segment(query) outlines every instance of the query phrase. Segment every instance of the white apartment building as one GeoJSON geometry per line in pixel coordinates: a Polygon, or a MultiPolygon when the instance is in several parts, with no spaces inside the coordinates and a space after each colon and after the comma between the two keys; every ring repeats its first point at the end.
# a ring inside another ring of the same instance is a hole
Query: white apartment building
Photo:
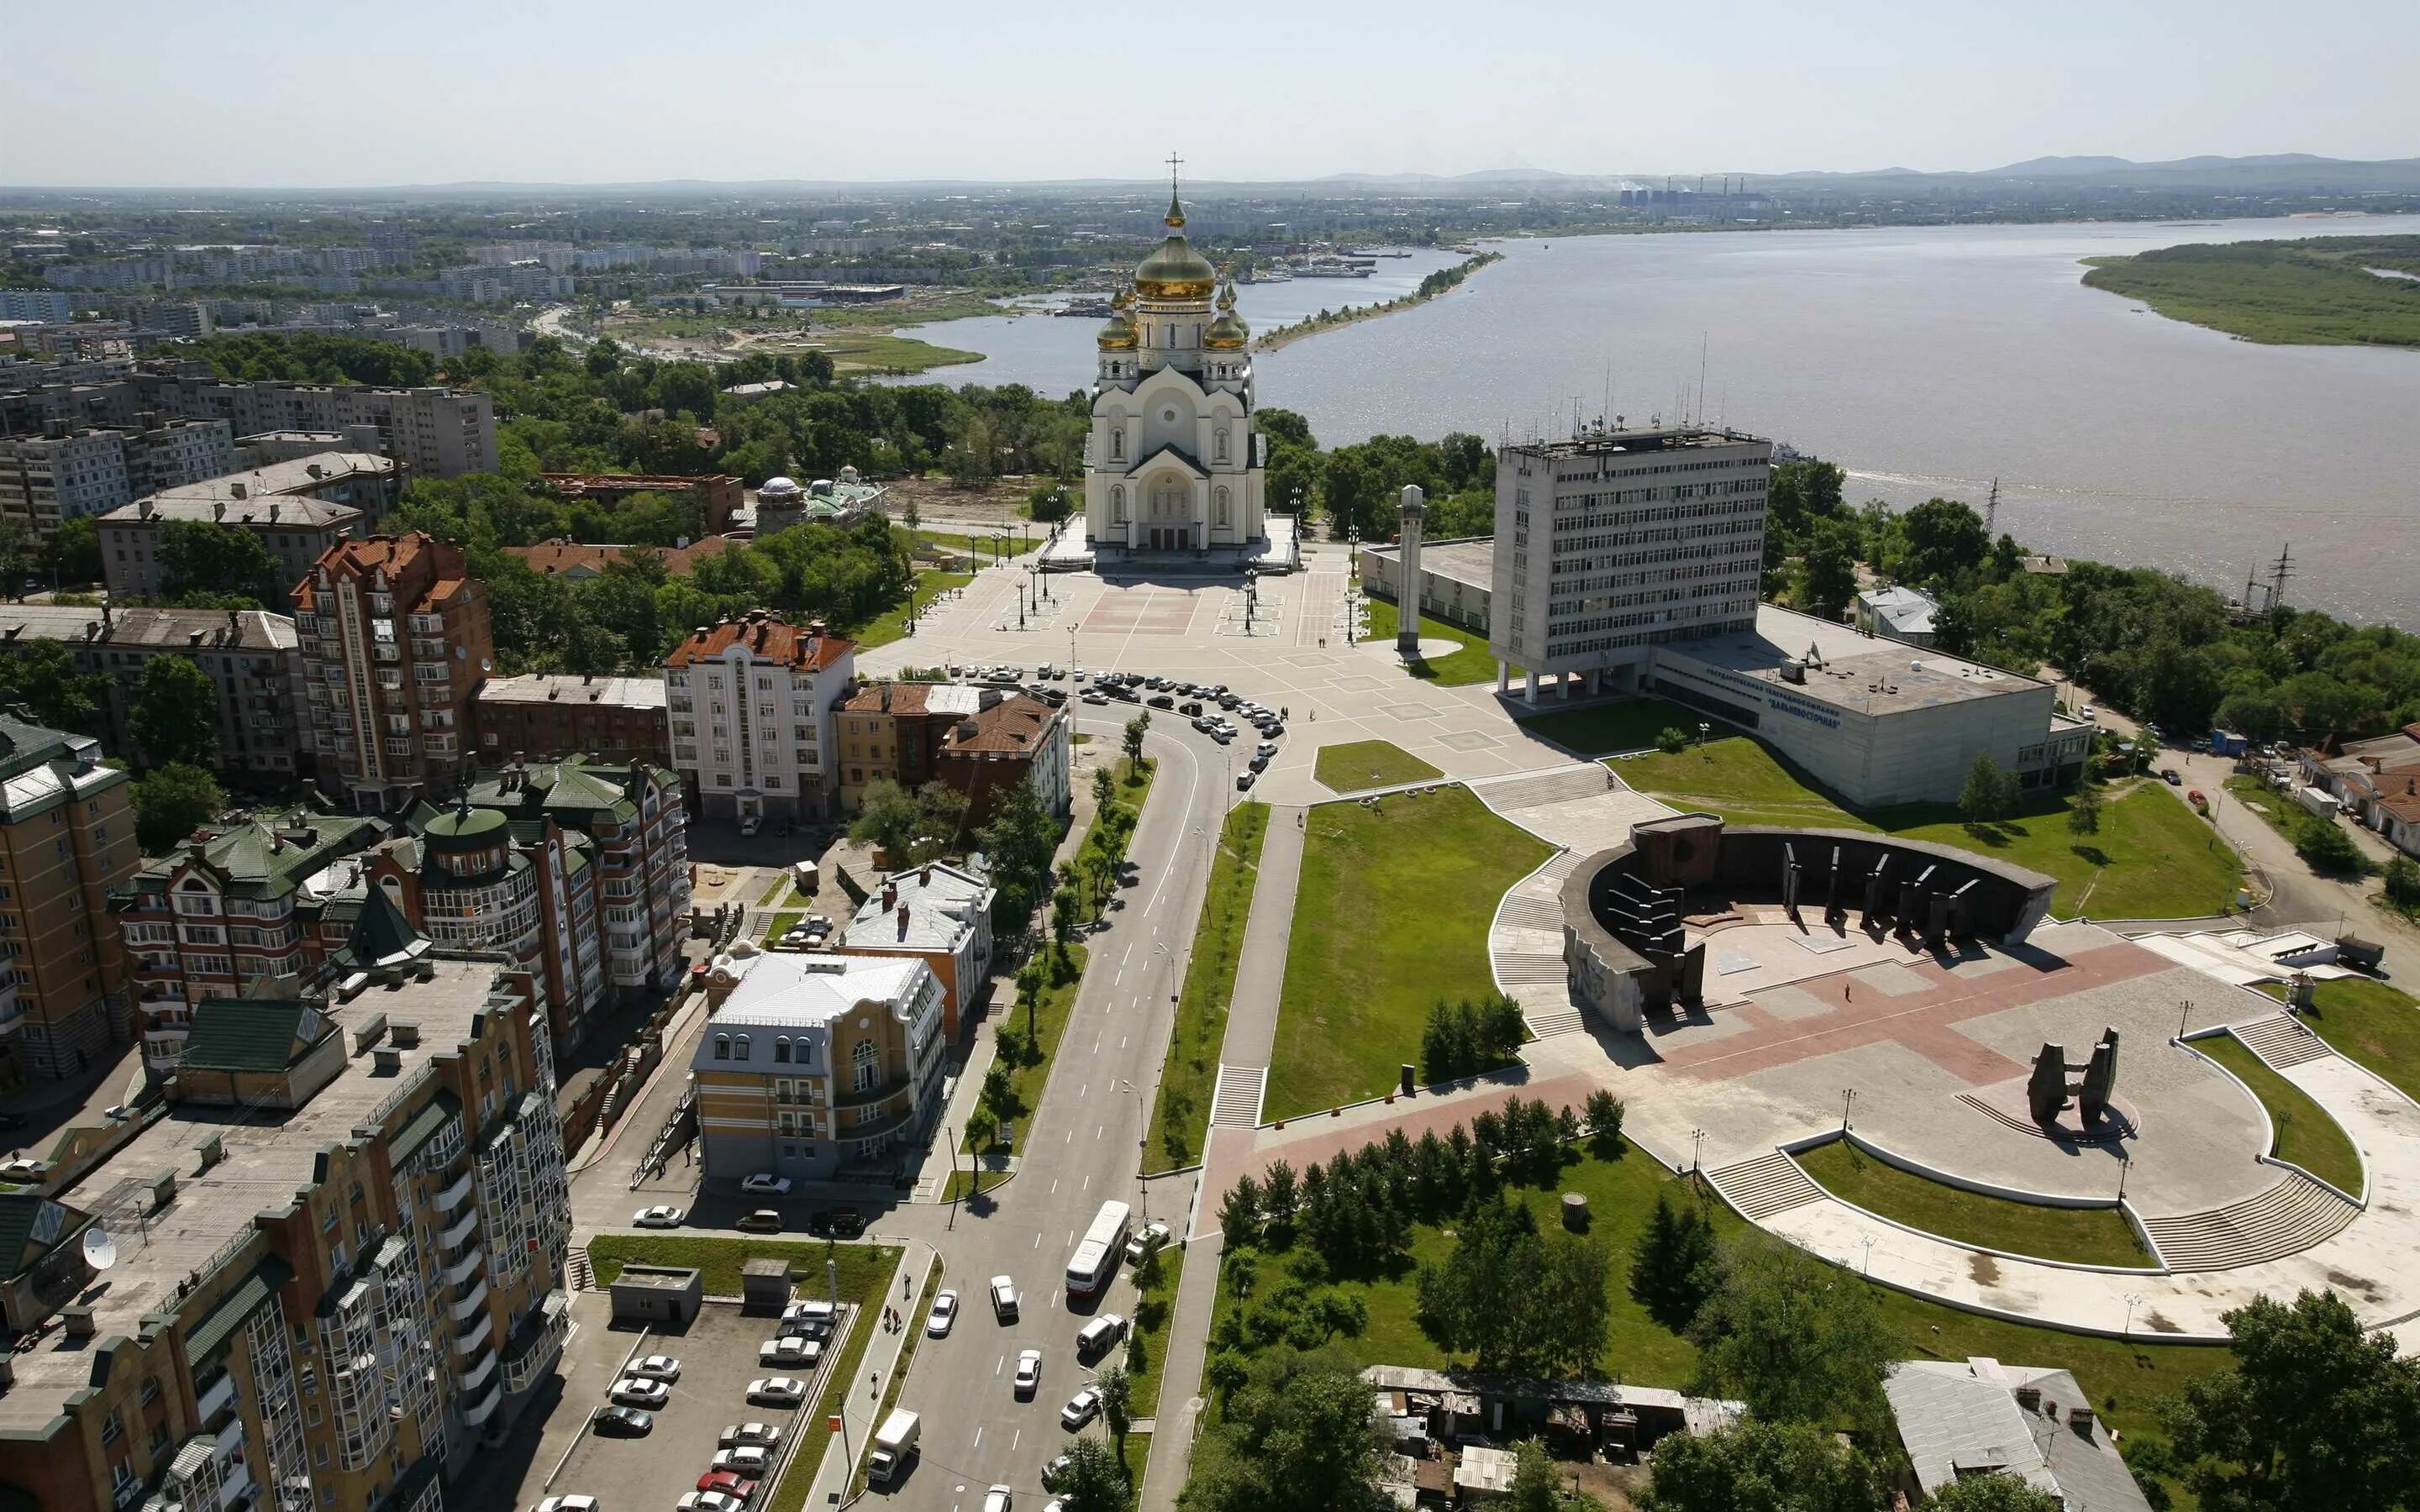
{"type": "Polygon", "coordinates": [[[1635,690],[1654,646],[1754,631],[1760,592],[1772,444],[1763,439],[1696,425],[1637,430],[1598,427],[1570,440],[1506,446],[1498,452],[1490,650],[1499,662],[1498,691],[1507,691],[1513,670],[1527,674],[1526,695],[1534,700],[1541,674],[1572,675],[1560,686],[1567,698],[1577,680],[1589,694],[1635,690]]]}
{"type": "Polygon", "coordinates": [[[0,513],[11,514],[45,538],[64,520],[102,515],[147,493],[204,482],[234,471],[232,431],[223,421],[174,420],[132,429],[107,427],[72,430],[55,424],[46,435],[0,439],[0,513]]]}
{"type": "Polygon", "coordinates": [[[362,384],[318,385],[272,380],[225,380],[211,377],[141,373],[131,376],[111,401],[193,418],[225,420],[240,436],[283,431],[339,431],[365,424],[376,427],[380,450],[419,475],[446,477],[494,470],[498,457],[492,400],[486,394],[440,387],[383,388],[362,384]]]}
{"type": "Polygon", "coordinates": [[[675,767],[694,789],[698,811],[733,820],[825,818],[838,811],[833,713],[854,675],[854,642],[828,634],[822,622],[792,625],[777,612],[761,610],[692,633],[667,658],[666,690],[675,767]]]}

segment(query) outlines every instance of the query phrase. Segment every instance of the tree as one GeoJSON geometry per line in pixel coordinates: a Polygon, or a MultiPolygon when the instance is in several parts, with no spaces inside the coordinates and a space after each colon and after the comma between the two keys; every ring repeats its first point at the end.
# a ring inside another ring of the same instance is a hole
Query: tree
{"type": "Polygon", "coordinates": [[[1538,1440],[1528,1440],[1515,1445],[1515,1476],[1509,1495],[1501,1504],[1506,1512],[1605,1512],[1602,1502],[1566,1487],[1564,1474],[1538,1440]]]}
{"type": "Polygon", "coordinates": [[[1690,1338],[1699,1346],[1700,1383],[1712,1394],[1737,1396],[1756,1416],[1774,1422],[1832,1423],[1844,1415],[1862,1428],[1874,1430],[1890,1421],[1881,1384],[1899,1349],[1863,1285],[1843,1272],[1788,1243],[1751,1230],[1721,1248],[1722,1278],[1690,1325],[1690,1338]]]}
{"type": "Polygon", "coordinates": [[[1052,857],[1063,825],[1045,805],[1030,779],[1010,788],[994,812],[991,822],[977,833],[983,848],[992,861],[997,896],[994,906],[995,924],[1006,930],[1022,929],[1036,907],[1040,906],[1050,887],[1052,857]]]}
{"type": "Polygon", "coordinates": [[[1708,1435],[1671,1434],[1656,1443],[1651,1485],[1635,1500],[1644,1512],[1878,1512],[1885,1504],[1882,1476],[1859,1451],[1841,1444],[1828,1428],[1798,1424],[1762,1422],[1751,1418],[1708,1435]]]}
{"type": "Polygon", "coordinates": [[[64,641],[43,639],[21,642],[13,655],[0,656],[0,701],[23,703],[39,723],[54,729],[101,737],[107,733],[102,706],[111,683],[103,674],[79,672],[73,653],[64,641]]]}
{"type": "Polygon", "coordinates": [[[1069,887],[1061,887],[1053,892],[1051,905],[1051,931],[1053,942],[1063,959],[1074,939],[1079,921],[1079,901],[1075,889],[1069,887]]]}
{"type": "Polygon", "coordinates": [[[0,589],[12,600],[22,597],[22,588],[24,578],[44,561],[44,548],[24,520],[14,515],[0,516],[0,589]]]}
{"type": "Polygon", "coordinates": [[[2367,869],[2367,858],[2347,833],[2332,821],[2318,820],[2304,826],[2295,845],[2296,853],[2316,872],[2326,873],[2358,873],[2367,869]]]}
{"type": "Polygon", "coordinates": [[[1961,817],[1969,825],[1990,824],[2006,817],[2015,806],[2016,779],[1987,752],[1978,752],[1962,787],[1958,803],[1961,817]]]}
{"type": "Polygon", "coordinates": [[[1962,572],[1980,566],[1989,552],[1991,542],[1979,515],[1963,503],[1936,497],[1912,508],[1898,518],[1901,550],[1895,563],[1900,576],[1915,582],[1936,585],[1949,581],[1962,572]]]}
{"type": "Polygon", "coordinates": [[[214,819],[225,806],[225,796],[210,771],[190,764],[166,764],[159,767],[134,782],[131,795],[139,846],[147,854],[160,854],[214,819]]]}
{"type": "Polygon", "coordinates": [[[59,584],[94,583],[104,578],[104,568],[96,518],[87,515],[64,519],[53,535],[46,551],[47,564],[59,584]]]}
{"type": "Polygon", "coordinates": [[[1376,1487],[1386,1442],[1370,1412],[1370,1390],[1352,1359],[1332,1349],[1305,1353],[1281,1345],[1264,1350],[1247,1366],[1240,1381],[1214,1356],[1214,1381],[1226,1381],[1224,1414],[1202,1434],[1195,1452],[1192,1478],[1178,1502],[1188,1512],[1377,1512],[1393,1504],[1376,1487]]]}
{"type": "Polygon", "coordinates": [[[1112,1441],[1122,1441],[1131,1426],[1132,1386],[1126,1368],[1118,1365],[1111,1365],[1096,1373],[1094,1384],[1100,1394],[1102,1414],[1112,1441]]]}
{"type": "Polygon", "coordinates": [[[1634,1249],[1629,1292],[1659,1323],[1677,1332],[1688,1328],[1720,1278],[1712,1225],[1695,1202],[1675,1206],[1666,1192],[1659,1192],[1655,1211],[1634,1249]]]}
{"type": "Polygon", "coordinates": [[[1125,1512],[1131,1501],[1131,1480],[1127,1470],[1107,1443],[1096,1437],[1083,1436],[1070,1443],[1066,1452],[1067,1463],[1055,1476],[1050,1489],[1067,1512],[1125,1512]]]}
{"type": "Polygon", "coordinates": [[[1621,1100],[1608,1090],[1600,1088],[1590,1092],[1584,1104],[1584,1119],[1589,1134],[1601,1146],[1601,1152],[1609,1152],[1619,1149],[1625,1106],[1621,1100]]]}
{"type": "Polygon", "coordinates": [[[2420,1361],[2398,1357],[2391,1332],[2366,1333],[2348,1304],[2336,1293],[2304,1290],[2290,1306],[2266,1295],[2223,1316],[2230,1330],[2231,1368],[2194,1381],[2160,1409],[2187,1484],[2205,1507],[2231,1512],[2285,1512],[2290,1508],[2328,1507],[2334,1512],[2383,1512],[2411,1505],[2412,1489],[2420,1485],[2420,1361]]]}
{"type": "Polygon", "coordinates": [[[1826,520],[1818,526],[1810,539],[1803,558],[1805,607],[1809,613],[1824,619],[1838,620],[1856,594],[1856,532],[1854,525],[1844,521],[1826,520]]]}
{"type": "Polygon", "coordinates": [[[908,865],[922,814],[917,799],[893,779],[880,779],[869,784],[861,796],[860,811],[850,825],[849,837],[856,843],[871,845],[884,853],[891,867],[908,865]]]}
{"type": "Polygon", "coordinates": [[[2063,1512],[2066,1504],[2058,1497],[2036,1489],[2013,1474],[1997,1473],[1966,1475],[1945,1486],[1927,1504],[1931,1512],[2063,1512]]]}
{"type": "Polygon", "coordinates": [[[1569,1235],[1540,1236],[1527,1206],[1498,1199],[1477,1203],[1459,1224],[1455,1246],[1443,1261],[1422,1265],[1419,1273],[1416,1319],[1432,1340],[1450,1352],[1471,1352],[1481,1372],[1549,1376],[1583,1376],[1590,1372],[1603,1350],[1608,1321],[1606,1298],[1607,1260],[1600,1242],[1569,1235]]]}
{"type": "Polygon", "coordinates": [[[1139,713],[1125,725],[1123,740],[1125,754],[1130,767],[1139,771],[1142,759],[1145,737],[1151,724],[1151,714],[1146,710],[1139,713]]]}
{"type": "Polygon", "coordinates": [[[247,598],[255,608],[284,608],[287,584],[283,581],[283,570],[255,532],[210,521],[172,520],[161,527],[157,550],[162,597],[174,603],[207,596],[216,608],[228,597],[247,598]]]}
{"type": "Polygon", "coordinates": [[[1222,1200],[1220,1211],[1220,1228],[1229,1247],[1252,1242],[1258,1236],[1261,1219],[1260,1187],[1248,1173],[1240,1176],[1222,1200]]]}
{"type": "Polygon", "coordinates": [[[2383,874],[2384,892],[2390,901],[2406,907],[2420,905],[2420,861],[2399,856],[2387,862],[2383,874]]]}
{"type": "Polygon", "coordinates": [[[1687,732],[1677,726],[1666,726],[1658,733],[1655,743],[1658,749],[1667,754],[1678,754],[1687,748],[1690,738],[1687,732]]]}
{"type": "Polygon", "coordinates": [[[2089,779],[2080,782],[2070,799],[2067,815],[2067,827],[2071,834],[2081,836],[2099,833],[2103,807],[2100,790],[2089,779]]]}
{"type": "Polygon", "coordinates": [[[128,729],[150,765],[183,764],[207,767],[215,763],[218,714],[217,689],[209,677],[193,659],[174,655],[152,656],[145,669],[129,713],[128,729]]]}
{"type": "Polygon", "coordinates": [[[1094,766],[1091,782],[1092,793],[1097,810],[1106,810],[1117,802],[1117,779],[1115,773],[1108,766],[1094,766]]]}

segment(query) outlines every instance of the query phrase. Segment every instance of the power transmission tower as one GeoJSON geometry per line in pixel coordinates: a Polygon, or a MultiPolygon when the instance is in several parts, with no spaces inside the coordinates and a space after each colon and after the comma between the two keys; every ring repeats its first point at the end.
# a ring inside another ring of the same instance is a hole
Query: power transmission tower
{"type": "Polygon", "coordinates": [[[2295,566],[2290,554],[2290,542],[2281,548],[2281,554],[2271,566],[2268,610],[2272,612],[2283,606],[2286,582],[2295,574],[2295,566]]]}
{"type": "Polygon", "coordinates": [[[1997,541],[1996,514],[1999,487],[1996,476],[1992,482],[1986,509],[1985,519],[1987,541],[1997,541]]]}

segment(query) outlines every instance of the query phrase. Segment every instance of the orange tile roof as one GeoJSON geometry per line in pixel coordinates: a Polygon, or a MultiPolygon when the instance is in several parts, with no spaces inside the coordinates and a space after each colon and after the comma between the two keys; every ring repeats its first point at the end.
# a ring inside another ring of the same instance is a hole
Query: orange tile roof
{"type": "Polygon", "coordinates": [[[445,599],[463,587],[466,571],[462,550],[416,531],[400,535],[382,535],[338,541],[320,555],[312,573],[306,574],[292,593],[297,610],[308,613],[316,609],[316,578],[318,567],[334,575],[365,579],[382,570],[392,583],[418,569],[423,554],[429,556],[428,567],[437,575],[425,594],[411,609],[445,599]]]}
{"type": "Polygon", "coordinates": [[[822,670],[834,665],[854,652],[854,642],[828,633],[817,635],[808,626],[792,625],[775,614],[759,612],[740,621],[729,621],[694,632],[669,654],[667,667],[677,668],[720,657],[737,642],[746,641],[753,656],[804,670],[822,670]]]}
{"type": "Polygon", "coordinates": [[[944,739],[944,753],[988,754],[1030,754],[1041,745],[1044,734],[1063,714],[1031,696],[1019,693],[1010,696],[955,724],[944,739]],[[968,721],[976,727],[970,734],[965,730],[968,721]]]}
{"type": "Polygon", "coordinates": [[[927,713],[927,694],[930,685],[913,682],[876,682],[863,685],[840,706],[844,712],[919,716],[927,713]]]}
{"type": "Polygon", "coordinates": [[[558,539],[525,548],[505,548],[506,553],[526,562],[534,571],[546,575],[583,568],[590,573],[601,573],[609,563],[625,559],[625,555],[656,556],[673,577],[688,575],[699,561],[722,554],[738,542],[735,536],[716,535],[702,537],[686,548],[672,548],[578,543],[558,539]]]}

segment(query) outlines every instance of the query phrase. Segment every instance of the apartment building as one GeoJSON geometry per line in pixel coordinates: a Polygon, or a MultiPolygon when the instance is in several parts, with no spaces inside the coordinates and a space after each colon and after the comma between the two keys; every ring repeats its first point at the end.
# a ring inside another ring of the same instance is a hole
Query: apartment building
{"type": "Polygon", "coordinates": [[[1022,692],[980,686],[879,681],[854,686],[835,711],[837,790],[844,811],[855,811],[872,783],[888,779],[912,791],[938,779],[969,795],[968,825],[987,823],[1001,795],[1021,781],[1032,779],[1049,811],[1063,817],[1072,810],[1072,721],[1065,713],[1022,692]]]}
{"type": "Polygon", "coordinates": [[[217,764],[222,772],[275,780],[304,771],[316,746],[299,638],[291,617],[264,611],[92,607],[20,603],[0,605],[0,647],[19,650],[38,640],[57,640],[70,647],[77,671],[108,678],[101,695],[108,749],[132,760],[141,754],[129,723],[144,673],[155,656],[182,656],[209,675],[217,695],[217,764]]]}
{"type": "Polygon", "coordinates": [[[1754,631],[1761,584],[1772,442],[1739,433],[1696,425],[1641,429],[1594,428],[1571,440],[1507,445],[1497,455],[1496,546],[1491,588],[1491,652],[1499,662],[1499,692],[1520,670],[1533,700],[1541,674],[1571,674],[1564,696],[1581,680],[1589,693],[1633,691],[1654,646],[1754,631]]]}
{"type": "Polygon", "coordinates": [[[670,653],[665,677],[675,767],[691,786],[701,813],[733,820],[825,818],[837,812],[833,735],[834,707],[854,676],[854,642],[828,633],[821,621],[795,626],[775,611],[760,610],[696,631],[670,653]]]}
{"type": "Polygon", "coordinates": [[[845,955],[914,958],[924,962],[943,986],[944,1034],[954,1042],[988,985],[995,951],[989,914],[997,893],[986,873],[973,869],[936,862],[887,876],[879,889],[868,892],[832,949],[845,955]]]}
{"type": "Polygon", "coordinates": [[[127,772],[102,764],[99,742],[0,715],[0,953],[9,964],[0,974],[0,1043],[20,1076],[70,1077],[107,1058],[132,1031],[125,955],[107,909],[108,892],[131,877],[139,864],[127,772]]]}
{"type": "Polygon", "coordinates": [[[250,471],[278,462],[295,460],[328,452],[371,453],[379,450],[379,432],[374,424],[355,424],[341,430],[280,431],[236,437],[235,445],[236,471],[250,471]]]}
{"type": "Polygon", "coordinates": [[[392,458],[374,454],[329,452],[159,491],[106,512],[98,522],[105,580],[111,593],[153,595],[162,592],[161,534],[171,523],[208,523],[250,532],[278,563],[286,584],[302,578],[332,546],[367,533],[399,500],[405,472],[392,458]]]}
{"type": "Polygon", "coordinates": [[[701,1176],[709,1182],[736,1182],[761,1171],[807,1181],[845,1175],[890,1178],[917,1158],[939,1107],[945,1034],[942,987],[923,961],[760,951],[744,940],[714,962],[707,986],[710,1013],[690,1063],[699,1119],[701,1176]]]}
{"type": "Polygon", "coordinates": [[[580,754],[606,762],[642,762],[669,766],[671,752],[663,678],[559,674],[530,674],[487,680],[473,696],[478,753],[483,764],[523,755],[545,757],[580,754]]]}
{"type": "Polygon", "coordinates": [[[326,550],[292,593],[297,626],[303,642],[319,781],[364,811],[398,810],[430,785],[450,783],[469,764],[472,696],[492,666],[493,649],[486,588],[467,575],[461,549],[413,532],[341,542],[326,550]]]}
{"type": "Polygon", "coordinates": [[[298,983],[316,975],[352,933],[350,918],[333,940],[323,940],[318,921],[325,898],[312,886],[334,862],[385,840],[388,829],[375,819],[297,809],[249,815],[202,829],[141,865],[127,885],[111,892],[108,905],[129,961],[147,1071],[164,1077],[181,1061],[195,1008],[217,999],[272,995],[279,980],[298,983]]]}
{"type": "Polygon", "coordinates": [[[275,1508],[279,1512],[439,1512],[447,1482],[462,1475],[552,1377],[570,1324],[563,1276],[570,1220],[551,1056],[529,978],[493,958],[434,949],[382,907],[339,954],[342,986],[287,997],[215,999],[197,1005],[181,1065],[154,1106],[68,1131],[0,1200],[0,1222],[11,1237],[0,1295],[16,1345],[0,1407],[0,1501],[58,1512],[127,1512],[131,1508],[275,1508]],[[96,1229],[116,1237],[116,1261],[104,1275],[90,1268],[83,1242],[96,1229]]]}
{"type": "Polygon", "coordinates": [[[375,425],[380,443],[377,449],[416,473],[443,478],[495,470],[498,459],[492,402],[489,395],[435,386],[390,388],[349,384],[323,385],[271,380],[227,380],[194,373],[138,372],[122,380],[122,392],[108,400],[187,417],[225,420],[234,435],[299,430],[342,430],[356,424],[375,425]]]}
{"type": "Polygon", "coordinates": [[[132,427],[72,427],[65,422],[50,424],[41,435],[0,438],[0,509],[47,539],[63,520],[102,515],[144,494],[197,484],[235,470],[230,429],[223,421],[180,420],[141,424],[132,427]]]}
{"type": "Polygon", "coordinates": [[[73,315],[70,299],[66,293],[54,290],[0,289],[0,319],[64,322],[71,319],[73,315]]]}

